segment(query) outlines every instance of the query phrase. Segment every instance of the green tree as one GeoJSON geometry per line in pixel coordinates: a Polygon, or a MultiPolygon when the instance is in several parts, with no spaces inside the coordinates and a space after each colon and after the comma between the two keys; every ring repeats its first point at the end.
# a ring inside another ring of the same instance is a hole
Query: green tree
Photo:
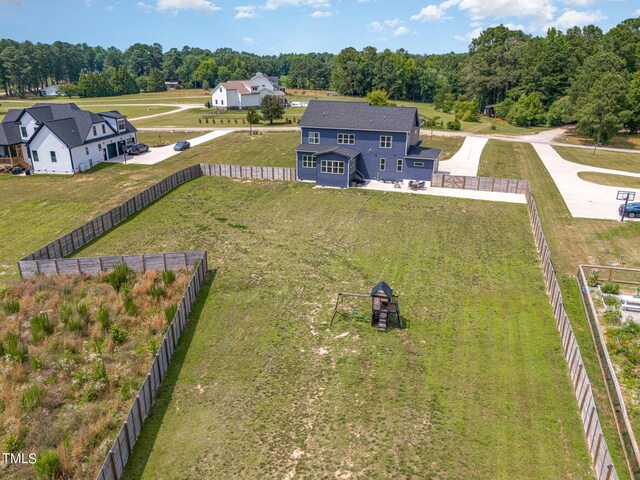
{"type": "Polygon", "coordinates": [[[527,94],[523,94],[513,106],[510,110],[507,119],[511,124],[519,126],[531,126],[540,124],[545,122],[544,113],[544,107],[539,95],[534,92],[527,94]]]}
{"type": "Polygon", "coordinates": [[[279,97],[274,95],[266,95],[262,100],[260,105],[261,115],[264,120],[268,120],[271,125],[274,120],[283,118],[284,112],[284,108],[281,101],[279,97]]]}
{"type": "Polygon", "coordinates": [[[396,106],[396,104],[389,101],[387,92],[383,90],[373,90],[367,94],[366,97],[367,102],[374,106],[396,106]]]}
{"type": "Polygon", "coordinates": [[[164,80],[160,71],[156,68],[152,68],[149,73],[147,84],[147,92],[158,92],[166,90],[166,86],[164,80]]]}
{"type": "Polygon", "coordinates": [[[605,143],[621,129],[625,119],[629,118],[630,112],[625,109],[629,93],[629,84],[622,74],[616,73],[607,73],[595,81],[587,96],[583,98],[578,108],[577,118],[578,122],[576,128],[579,132],[589,136],[598,143],[605,143]]]}
{"type": "Polygon", "coordinates": [[[141,92],[136,81],[127,71],[123,64],[114,72],[114,73],[111,79],[112,84],[114,93],[116,95],[135,94],[141,92]]]}
{"type": "Polygon", "coordinates": [[[114,96],[113,88],[109,78],[103,73],[99,73],[89,72],[89,73],[82,75],[78,81],[77,88],[78,86],[78,95],[83,98],[94,97],[114,96]]]}
{"type": "Polygon", "coordinates": [[[250,107],[247,112],[246,119],[250,126],[250,134],[253,134],[252,127],[253,124],[258,124],[260,121],[260,115],[255,107],[250,107]]]}
{"type": "Polygon", "coordinates": [[[73,96],[77,96],[78,94],[78,89],[76,85],[70,84],[63,84],[65,85],[60,85],[58,88],[57,94],[63,96],[70,98],[73,96]]]}
{"type": "Polygon", "coordinates": [[[218,68],[216,62],[215,58],[209,58],[202,61],[192,75],[192,79],[200,83],[200,85],[202,88],[215,87],[216,83],[217,73],[218,68]],[[205,87],[205,82],[208,85],[205,87]]]}
{"type": "Polygon", "coordinates": [[[477,99],[467,100],[463,97],[461,97],[453,104],[453,109],[456,117],[463,121],[472,122],[479,122],[480,120],[479,104],[477,99]]]}

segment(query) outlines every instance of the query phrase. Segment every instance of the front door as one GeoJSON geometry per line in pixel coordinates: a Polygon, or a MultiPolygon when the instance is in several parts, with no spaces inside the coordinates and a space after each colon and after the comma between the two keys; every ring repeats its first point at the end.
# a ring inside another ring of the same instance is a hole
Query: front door
{"type": "Polygon", "coordinates": [[[108,155],[109,159],[111,159],[118,156],[117,151],[117,147],[115,143],[111,143],[113,144],[108,144],[107,147],[108,155]]]}

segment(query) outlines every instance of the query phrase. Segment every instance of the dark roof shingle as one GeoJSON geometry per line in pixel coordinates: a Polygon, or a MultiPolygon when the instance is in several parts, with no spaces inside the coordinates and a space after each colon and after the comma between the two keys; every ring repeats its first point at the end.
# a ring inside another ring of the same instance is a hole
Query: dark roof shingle
{"type": "Polygon", "coordinates": [[[296,149],[296,151],[317,153],[315,154],[320,155],[331,153],[335,153],[350,159],[355,157],[361,153],[360,151],[347,147],[343,146],[333,146],[310,144],[300,144],[296,149]]]}
{"type": "Polygon", "coordinates": [[[373,106],[366,102],[328,101],[311,100],[300,122],[300,127],[363,130],[398,132],[409,132],[418,125],[417,109],[413,107],[401,107],[373,106]]]}
{"type": "Polygon", "coordinates": [[[414,145],[411,145],[406,156],[408,158],[422,159],[429,160],[437,160],[440,156],[442,152],[442,149],[431,148],[414,145]]]}
{"type": "Polygon", "coordinates": [[[0,145],[13,145],[21,143],[22,139],[20,133],[19,124],[15,122],[2,122],[0,125],[0,145]]]}

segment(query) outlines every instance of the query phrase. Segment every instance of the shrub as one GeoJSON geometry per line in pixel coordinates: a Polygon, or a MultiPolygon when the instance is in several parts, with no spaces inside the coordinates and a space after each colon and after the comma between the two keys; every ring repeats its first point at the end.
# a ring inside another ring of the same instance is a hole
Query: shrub
{"type": "Polygon", "coordinates": [[[135,316],[137,313],[137,307],[134,301],[132,296],[129,294],[125,296],[124,303],[125,313],[130,316],[135,316]]]}
{"type": "Polygon", "coordinates": [[[20,434],[16,433],[8,433],[4,440],[3,445],[3,452],[10,453],[19,453],[24,446],[24,440],[20,434]]]}
{"type": "Polygon", "coordinates": [[[155,356],[155,355],[158,351],[160,347],[158,340],[155,339],[155,337],[151,337],[147,342],[146,348],[147,352],[151,354],[151,356],[155,356]]]}
{"type": "Polygon", "coordinates": [[[121,288],[127,283],[132,273],[131,269],[129,267],[126,263],[120,263],[115,265],[111,271],[107,276],[107,281],[116,291],[120,292],[121,288]]]}
{"type": "Polygon", "coordinates": [[[53,480],[57,478],[61,475],[61,464],[57,451],[49,449],[51,450],[46,450],[38,454],[34,466],[36,473],[36,480],[53,480]]]}
{"type": "Polygon", "coordinates": [[[447,122],[447,129],[455,131],[457,131],[461,130],[461,124],[460,122],[457,118],[452,121],[447,122]]]}
{"type": "Polygon", "coordinates": [[[53,332],[53,327],[49,321],[48,315],[46,312],[42,312],[42,313],[32,316],[30,320],[30,328],[34,343],[42,340],[46,336],[53,332]]]}
{"type": "Polygon", "coordinates": [[[593,287],[597,287],[599,282],[599,271],[597,270],[592,270],[591,274],[588,276],[587,281],[589,286],[593,287]]]}
{"type": "Polygon", "coordinates": [[[94,367],[91,376],[92,381],[96,382],[100,381],[106,384],[108,381],[108,377],[105,364],[100,360],[94,367]]]}
{"type": "Polygon", "coordinates": [[[177,304],[173,303],[164,308],[164,312],[167,323],[171,323],[176,313],[178,308],[177,304]]]}
{"type": "Polygon", "coordinates": [[[151,297],[155,300],[158,300],[166,294],[166,290],[161,286],[156,284],[153,284],[150,289],[150,293],[151,297]]]}
{"type": "Polygon", "coordinates": [[[490,127],[490,129],[494,131],[497,130],[497,125],[495,124],[491,124],[490,127]]]}
{"type": "Polygon", "coordinates": [[[617,295],[620,291],[620,287],[617,283],[608,282],[601,287],[601,291],[604,293],[617,295]]]}
{"type": "Polygon", "coordinates": [[[31,361],[31,366],[32,370],[37,371],[41,371],[44,367],[44,361],[38,358],[32,358],[31,361]]]}
{"type": "Polygon", "coordinates": [[[610,308],[617,309],[621,306],[621,302],[616,296],[610,295],[605,295],[603,299],[605,305],[610,308]]]}
{"type": "Polygon", "coordinates": [[[616,309],[612,310],[609,310],[604,313],[603,318],[606,323],[619,323],[622,317],[622,315],[620,311],[616,309]]]}
{"type": "Polygon", "coordinates": [[[101,338],[94,340],[90,341],[90,347],[92,352],[95,353],[100,354],[104,351],[105,342],[103,338],[101,338]]]}
{"type": "Polygon", "coordinates": [[[73,315],[67,320],[66,325],[67,327],[70,332],[81,332],[84,328],[85,325],[83,320],[80,317],[73,315]]]}
{"type": "Polygon", "coordinates": [[[8,331],[5,337],[6,344],[5,351],[5,355],[9,356],[10,359],[17,362],[22,363],[26,360],[27,356],[27,347],[23,343],[18,333],[13,331],[8,331]]]}
{"type": "Polygon", "coordinates": [[[32,385],[23,391],[21,395],[20,404],[22,408],[28,411],[34,410],[40,406],[44,397],[45,393],[43,389],[36,385],[32,385]]]}
{"type": "Polygon", "coordinates": [[[7,315],[11,314],[18,313],[20,309],[20,305],[18,300],[16,299],[8,299],[3,302],[3,310],[7,315]]]}
{"type": "Polygon", "coordinates": [[[117,323],[113,323],[110,328],[110,333],[113,340],[116,344],[120,344],[124,342],[126,339],[127,335],[125,331],[120,329],[119,325],[117,323]]]}
{"type": "Polygon", "coordinates": [[[165,285],[168,286],[175,282],[176,277],[176,273],[174,271],[170,270],[166,270],[162,272],[162,278],[165,285]]]}
{"type": "Polygon", "coordinates": [[[98,309],[96,313],[96,317],[98,321],[106,331],[109,329],[111,325],[110,316],[109,310],[106,309],[102,307],[98,308],[98,309]]]}
{"type": "Polygon", "coordinates": [[[125,381],[119,385],[118,390],[120,398],[123,401],[129,400],[133,392],[135,392],[136,385],[134,381],[130,380],[131,381],[125,381]]]}

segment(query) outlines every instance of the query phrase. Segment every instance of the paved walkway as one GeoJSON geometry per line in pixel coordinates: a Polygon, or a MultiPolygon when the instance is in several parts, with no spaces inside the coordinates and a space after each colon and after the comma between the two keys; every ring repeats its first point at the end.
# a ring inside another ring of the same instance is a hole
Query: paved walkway
{"type": "Polygon", "coordinates": [[[385,183],[378,181],[372,180],[367,182],[360,188],[371,190],[386,191],[398,193],[406,193],[461,198],[480,200],[513,203],[526,204],[526,199],[524,195],[520,194],[493,192],[470,190],[446,188],[431,188],[429,182],[427,182],[427,188],[422,190],[415,191],[410,189],[407,181],[401,183],[399,188],[390,183],[385,183]]]}
{"type": "Polygon", "coordinates": [[[458,152],[453,155],[450,159],[439,162],[438,173],[444,173],[452,175],[473,176],[477,176],[478,168],[481,154],[485,146],[489,139],[481,137],[466,137],[463,144],[458,152]]]}
{"type": "Polygon", "coordinates": [[[605,219],[614,219],[619,220],[618,207],[623,202],[616,199],[617,190],[635,191],[640,201],[640,190],[600,185],[582,180],[578,176],[578,172],[593,172],[622,175],[640,178],[640,174],[622,171],[589,166],[570,162],[562,158],[550,144],[532,143],[534,148],[548,171],[561,194],[572,216],[580,218],[605,219]]]}
{"type": "MultiPolygon", "coordinates": [[[[173,150],[174,144],[171,145],[153,148],[148,152],[140,155],[134,156],[126,155],[127,160],[125,161],[123,156],[112,159],[108,162],[115,163],[122,163],[138,165],[153,165],[179,154],[183,152],[173,150]]],[[[213,131],[189,140],[191,147],[193,147],[228,134],[234,131],[233,129],[222,129],[213,131]]]]}

